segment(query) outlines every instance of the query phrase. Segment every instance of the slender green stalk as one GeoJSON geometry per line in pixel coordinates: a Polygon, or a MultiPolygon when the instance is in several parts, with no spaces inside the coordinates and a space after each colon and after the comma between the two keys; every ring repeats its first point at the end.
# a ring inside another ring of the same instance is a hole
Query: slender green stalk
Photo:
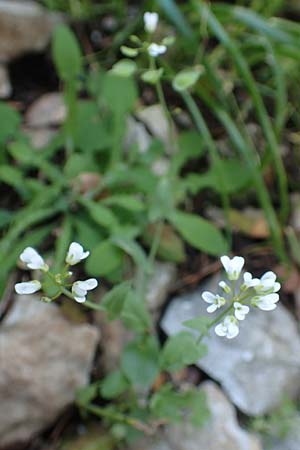
{"type": "Polygon", "coordinates": [[[269,150],[272,155],[278,178],[279,192],[281,206],[280,215],[282,222],[286,221],[289,211],[288,188],[287,176],[280,155],[280,150],[275,133],[261,96],[250,70],[247,62],[240,51],[237,45],[211,11],[209,7],[201,0],[193,1],[195,8],[201,16],[206,18],[208,26],[224,46],[232,58],[250,94],[268,144],[269,150]]]}
{"type": "Polygon", "coordinates": [[[199,109],[191,94],[185,91],[181,93],[182,96],[193,118],[197,128],[199,132],[203,137],[208,149],[212,162],[216,169],[220,185],[220,190],[219,190],[226,220],[226,231],[228,240],[231,244],[231,237],[230,212],[230,201],[228,193],[227,195],[222,169],[221,160],[218,153],[218,150],[209,130],[204,119],[202,114],[199,109]]]}

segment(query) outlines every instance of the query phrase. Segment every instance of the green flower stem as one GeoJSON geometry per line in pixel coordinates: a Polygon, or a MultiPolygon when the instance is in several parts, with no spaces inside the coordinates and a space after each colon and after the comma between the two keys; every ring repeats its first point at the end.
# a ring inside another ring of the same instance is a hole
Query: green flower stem
{"type": "Polygon", "coordinates": [[[129,417],[125,414],[114,412],[105,408],[100,407],[96,405],[91,404],[87,405],[81,405],[79,406],[99,417],[109,419],[113,421],[125,424],[130,426],[149,435],[151,435],[155,432],[154,428],[135,418],[129,417]]]}
{"type": "Polygon", "coordinates": [[[232,238],[231,237],[230,212],[230,201],[229,196],[226,191],[225,183],[221,165],[221,158],[219,157],[218,150],[209,130],[201,113],[195,101],[188,91],[181,92],[182,97],[186,104],[186,105],[192,116],[196,126],[200,134],[203,138],[206,144],[212,161],[216,169],[220,185],[220,189],[219,190],[226,221],[226,232],[229,243],[231,243],[232,238]]]}

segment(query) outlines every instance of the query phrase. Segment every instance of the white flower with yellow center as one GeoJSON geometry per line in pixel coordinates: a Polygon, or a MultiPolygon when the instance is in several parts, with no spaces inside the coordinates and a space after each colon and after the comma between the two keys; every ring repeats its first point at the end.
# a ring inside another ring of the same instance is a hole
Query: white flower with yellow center
{"type": "Polygon", "coordinates": [[[259,283],[256,287],[255,285],[255,290],[258,294],[262,294],[275,293],[279,291],[281,286],[279,282],[275,282],[277,277],[275,273],[271,271],[268,271],[260,278],[259,283]]]}
{"type": "Polygon", "coordinates": [[[234,312],[236,319],[240,320],[240,321],[245,319],[246,315],[248,314],[250,310],[249,306],[241,304],[240,302],[234,302],[233,307],[234,305],[234,312]]]}

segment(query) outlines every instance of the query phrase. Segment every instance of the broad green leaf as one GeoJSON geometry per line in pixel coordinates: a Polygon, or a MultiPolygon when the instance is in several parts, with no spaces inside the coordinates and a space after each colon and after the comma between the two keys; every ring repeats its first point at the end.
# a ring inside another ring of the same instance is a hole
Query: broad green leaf
{"type": "Polygon", "coordinates": [[[108,197],[101,202],[102,204],[107,205],[117,206],[130,211],[135,212],[141,212],[145,210],[145,207],[144,202],[137,197],[133,195],[125,194],[115,194],[117,195],[112,195],[108,197]]]}
{"type": "Polygon", "coordinates": [[[147,269],[148,262],[147,261],[146,255],[143,249],[138,243],[131,239],[127,238],[124,236],[114,236],[110,239],[115,245],[121,249],[126,253],[131,256],[137,266],[141,268],[147,269]]]}
{"type": "Polygon", "coordinates": [[[191,159],[198,159],[204,154],[205,148],[205,144],[202,138],[197,131],[185,131],[180,134],[178,138],[178,144],[179,152],[175,153],[172,159],[172,165],[177,174],[187,162],[191,159]]]}
{"type": "Polygon", "coordinates": [[[101,395],[103,398],[108,399],[112,399],[119,396],[120,395],[129,387],[129,383],[124,375],[121,371],[117,370],[117,371],[111,373],[107,376],[104,379],[101,383],[100,389],[101,395]]]}
{"type": "Polygon", "coordinates": [[[193,87],[203,73],[204,70],[202,66],[198,66],[193,68],[185,69],[178,73],[173,80],[172,85],[175,90],[179,92],[181,92],[189,89],[193,87]]]}
{"type": "Polygon", "coordinates": [[[121,368],[123,372],[133,385],[138,386],[136,387],[150,388],[154,382],[159,372],[159,350],[157,340],[152,336],[147,336],[149,337],[139,339],[128,344],[123,351],[121,358],[121,368]]]}
{"type": "Polygon", "coordinates": [[[118,113],[124,114],[132,109],[138,97],[137,87],[133,79],[128,77],[120,77],[115,75],[111,73],[107,73],[103,81],[103,89],[102,96],[106,101],[108,106],[113,112],[118,113]]]}
{"type": "Polygon", "coordinates": [[[177,371],[183,368],[187,365],[193,364],[197,362],[201,357],[205,356],[207,349],[205,345],[196,343],[195,336],[188,332],[183,331],[178,334],[170,337],[169,337],[164,346],[161,355],[161,369],[169,371],[177,371]]]}
{"type": "Polygon", "coordinates": [[[86,154],[73,153],[68,159],[64,168],[64,171],[65,175],[68,179],[72,179],[77,177],[80,173],[85,172],[95,172],[95,162],[93,158],[86,154]]]}
{"type": "Polygon", "coordinates": [[[8,138],[12,138],[15,134],[21,121],[21,118],[18,112],[7,104],[1,101],[0,104],[0,144],[4,143],[8,138]]]}
{"type": "Polygon", "coordinates": [[[80,200],[80,202],[88,211],[91,217],[95,222],[101,226],[110,230],[110,231],[119,223],[116,217],[110,209],[99,203],[87,199],[82,197],[80,200]]]}
{"type": "Polygon", "coordinates": [[[132,330],[138,333],[143,333],[148,332],[151,327],[151,319],[149,314],[146,308],[145,300],[137,295],[137,293],[133,291],[129,291],[122,311],[121,318],[124,324],[127,328],[132,330]]]}
{"type": "Polygon", "coordinates": [[[103,296],[101,304],[106,311],[110,320],[113,320],[117,318],[121,315],[125,302],[131,286],[130,282],[126,281],[112,288],[108,293],[103,296]]]}
{"type": "Polygon", "coordinates": [[[176,211],[171,217],[170,219],[173,225],[176,229],[190,245],[202,251],[212,255],[221,255],[228,252],[228,244],[220,231],[209,221],[193,214],[176,211]]]}
{"type": "Polygon", "coordinates": [[[183,325],[199,332],[204,335],[207,334],[212,321],[209,317],[205,316],[200,316],[183,322],[183,325]]]}
{"type": "Polygon", "coordinates": [[[90,404],[98,395],[99,391],[99,384],[100,383],[96,382],[83,387],[79,388],[76,393],[76,402],[81,406],[86,406],[90,404]]]}
{"type": "Polygon", "coordinates": [[[123,59],[114,64],[110,72],[118,76],[129,77],[133,75],[136,71],[137,70],[137,66],[135,62],[131,60],[125,59],[123,59]]]}
{"type": "Polygon", "coordinates": [[[122,265],[123,259],[123,252],[118,248],[109,240],[105,240],[100,243],[94,248],[89,257],[86,261],[85,268],[88,274],[92,276],[106,276],[110,274],[116,270],[122,265]]]}
{"type": "Polygon", "coordinates": [[[149,213],[148,211],[150,221],[155,222],[163,219],[168,218],[173,214],[175,205],[174,206],[175,201],[174,200],[175,194],[174,190],[175,188],[173,184],[169,178],[165,177],[160,179],[157,185],[155,190],[152,194],[150,198],[149,213]]]}
{"type": "Polygon", "coordinates": [[[93,249],[101,242],[105,239],[104,232],[100,230],[100,227],[96,227],[92,220],[89,219],[86,214],[81,217],[72,218],[76,232],[76,236],[75,241],[82,243],[83,247],[89,249],[93,249]]]}
{"type": "Polygon", "coordinates": [[[9,147],[9,151],[12,156],[18,161],[24,164],[32,164],[36,165],[34,163],[38,157],[38,156],[34,150],[29,146],[25,143],[20,141],[16,141],[16,142],[10,144],[9,147]]]}
{"type": "Polygon", "coordinates": [[[80,48],[77,39],[72,31],[66,25],[60,25],[56,27],[54,32],[52,44],[52,52],[53,58],[59,77],[65,81],[74,80],[80,73],[82,69],[82,56],[80,48]]]}

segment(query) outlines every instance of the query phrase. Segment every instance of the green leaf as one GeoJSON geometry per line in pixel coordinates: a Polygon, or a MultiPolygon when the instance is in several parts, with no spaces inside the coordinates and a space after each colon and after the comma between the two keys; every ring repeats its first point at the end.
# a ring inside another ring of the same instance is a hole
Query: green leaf
{"type": "Polygon", "coordinates": [[[76,393],[76,402],[81,406],[87,406],[98,396],[99,388],[99,384],[100,383],[96,382],[83,387],[78,389],[76,393]]]}
{"type": "Polygon", "coordinates": [[[80,200],[80,202],[88,211],[91,217],[96,223],[105,228],[111,231],[119,223],[116,217],[110,209],[100,204],[82,197],[80,200]]]}
{"type": "Polygon", "coordinates": [[[152,336],[148,336],[147,338],[138,339],[135,341],[128,344],[123,351],[121,358],[121,369],[133,385],[144,388],[150,388],[159,373],[159,352],[157,340],[152,336]]]}
{"type": "Polygon", "coordinates": [[[210,222],[203,218],[189,213],[185,213],[177,210],[170,218],[171,222],[177,230],[189,244],[198,249],[209,254],[218,256],[228,252],[228,244],[220,231],[210,222]]]}
{"type": "Polygon", "coordinates": [[[194,33],[188,22],[185,17],[181,12],[175,0],[157,0],[157,2],[164,11],[166,15],[175,26],[177,27],[181,34],[190,40],[195,41],[194,33]]]}
{"type": "Polygon", "coordinates": [[[193,87],[203,73],[204,70],[202,66],[198,66],[196,67],[182,70],[176,75],[172,83],[173,88],[177,91],[180,92],[187,90],[193,87]]]}
{"type": "Polygon", "coordinates": [[[207,334],[211,324],[211,319],[208,317],[204,316],[200,316],[183,322],[183,325],[197,331],[201,334],[206,335],[207,334]]]}
{"type": "Polygon", "coordinates": [[[129,77],[133,75],[136,71],[137,70],[137,66],[135,62],[131,60],[125,59],[123,59],[114,64],[111,70],[111,73],[116,74],[114,75],[125,77],[129,77]]]}
{"type": "Polygon", "coordinates": [[[137,333],[144,333],[148,331],[151,327],[151,319],[149,314],[146,308],[145,300],[137,295],[137,293],[133,291],[129,291],[122,311],[121,318],[122,321],[127,328],[136,332],[137,333]]]}
{"type": "Polygon", "coordinates": [[[123,252],[118,248],[109,240],[104,240],[95,247],[91,253],[90,257],[86,261],[85,268],[89,275],[96,276],[106,276],[110,274],[116,270],[122,265],[123,259],[123,252]]]}
{"type": "Polygon", "coordinates": [[[102,397],[106,399],[112,399],[117,397],[123,393],[124,391],[128,389],[129,385],[129,384],[126,378],[122,372],[118,370],[107,375],[101,383],[100,390],[102,397]]]}
{"type": "Polygon", "coordinates": [[[122,45],[120,49],[123,54],[124,55],[128,57],[132,57],[133,58],[137,56],[139,52],[138,53],[138,49],[125,46],[126,45],[122,45]]]}
{"type": "Polygon", "coordinates": [[[197,131],[187,131],[181,133],[178,138],[178,144],[179,152],[175,153],[172,159],[172,165],[177,173],[181,170],[188,160],[193,159],[199,159],[204,153],[205,149],[205,145],[202,138],[197,131]]]}
{"type": "Polygon", "coordinates": [[[130,211],[135,212],[141,212],[145,210],[145,207],[144,202],[137,197],[133,195],[123,194],[115,194],[117,195],[112,195],[103,200],[101,203],[107,205],[117,206],[130,211]]]}
{"type": "Polygon", "coordinates": [[[103,297],[101,304],[106,311],[108,315],[109,320],[113,320],[117,318],[121,315],[125,302],[131,286],[130,282],[126,281],[116,286],[103,297]]]}
{"type": "Polygon", "coordinates": [[[195,336],[188,332],[183,331],[178,334],[174,336],[169,337],[164,346],[162,351],[161,358],[161,369],[169,371],[177,371],[183,368],[188,365],[196,363],[197,361],[207,353],[207,347],[202,344],[197,344],[196,341],[195,336]]]}
{"type": "Polygon", "coordinates": [[[101,242],[105,239],[104,233],[100,229],[100,227],[95,227],[94,223],[85,215],[82,217],[72,217],[72,221],[74,225],[76,232],[76,236],[75,241],[82,243],[83,247],[89,249],[93,249],[101,242]]]}
{"type": "Polygon", "coordinates": [[[95,163],[94,159],[89,156],[91,155],[83,154],[73,153],[68,159],[64,168],[64,171],[65,175],[68,179],[72,179],[77,177],[80,173],[85,172],[95,172],[95,163]]]}
{"type": "Polygon", "coordinates": [[[9,145],[9,151],[13,158],[22,163],[28,165],[32,164],[37,160],[35,159],[39,158],[35,151],[24,142],[18,141],[14,142],[9,145]]]}
{"type": "Polygon", "coordinates": [[[52,53],[54,62],[58,73],[60,78],[65,81],[77,79],[76,78],[80,73],[82,69],[82,56],[80,48],[77,40],[74,34],[66,25],[60,25],[56,27],[53,35],[52,48],[52,53]]]}
{"type": "Polygon", "coordinates": [[[106,100],[107,104],[112,111],[116,113],[123,114],[131,110],[135,103],[138,98],[138,94],[137,90],[136,85],[133,79],[129,77],[120,77],[108,72],[105,76],[103,82],[103,86],[102,97],[106,100]]]}
{"type": "Polygon", "coordinates": [[[145,72],[141,75],[141,79],[145,82],[154,85],[160,80],[163,74],[164,70],[163,68],[158,68],[160,69],[153,70],[149,70],[145,72]]]}
{"type": "Polygon", "coordinates": [[[1,125],[0,130],[0,144],[4,143],[7,139],[13,137],[18,129],[19,125],[21,121],[21,117],[17,111],[5,103],[0,100],[0,121],[1,125]]]}
{"type": "Polygon", "coordinates": [[[158,182],[155,190],[152,194],[150,198],[149,213],[149,219],[152,223],[163,219],[168,218],[173,214],[175,205],[174,199],[175,195],[174,190],[174,186],[170,179],[166,177],[162,177],[158,182]]]}
{"type": "Polygon", "coordinates": [[[134,261],[137,266],[146,270],[148,266],[146,255],[143,249],[138,243],[131,239],[124,236],[113,236],[111,239],[112,242],[126,253],[132,257],[134,261]]]}

